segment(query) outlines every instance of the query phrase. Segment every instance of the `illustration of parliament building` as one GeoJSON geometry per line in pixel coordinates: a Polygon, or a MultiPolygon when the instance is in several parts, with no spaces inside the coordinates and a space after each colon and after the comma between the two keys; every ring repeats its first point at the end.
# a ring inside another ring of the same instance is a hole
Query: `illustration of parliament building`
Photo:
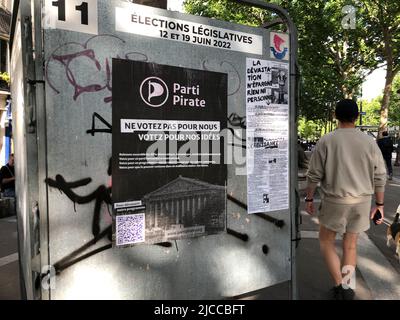
{"type": "Polygon", "coordinates": [[[161,236],[165,230],[178,227],[183,228],[188,228],[198,226],[204,226],[206,235],[212,233],[224,230],[225,224],[225,204],[226,200],[225,187],[208,183],[198,180],[179,176],[179,177],[163,186],[145,195],[142,200],[146,208],[146,239],[152,233],[157,233],[152,236],[161,236]],[[150,230],[149,235],[147,230],[150,230]]]}

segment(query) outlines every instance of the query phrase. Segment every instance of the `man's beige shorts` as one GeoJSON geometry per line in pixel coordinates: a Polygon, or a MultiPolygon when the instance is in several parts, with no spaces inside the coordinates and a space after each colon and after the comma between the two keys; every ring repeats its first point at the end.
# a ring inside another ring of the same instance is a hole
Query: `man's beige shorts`
{"type": "Polygon", "coordinates": [[[320,224],[333,231],[343,234],[347,232],[352,233],[360,233],[369,229],[370,227],[370,219],[371,201],[354,204],[340,204],[322,200],[318,217],[320,224]]]}

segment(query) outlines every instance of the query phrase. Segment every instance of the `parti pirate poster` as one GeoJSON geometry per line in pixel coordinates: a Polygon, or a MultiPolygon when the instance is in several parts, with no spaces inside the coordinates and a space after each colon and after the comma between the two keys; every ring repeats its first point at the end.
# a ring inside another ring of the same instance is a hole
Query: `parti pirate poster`
{"type": "Polygon", "coordinates": [[[156,243],[185,238],[220,233],[226,229],[226,189],[227,169],[224,159],[224,146],[221,133],[227,128],[227,74],[129,60],[113,59],[113,98],[112,115],[113,119],[112,156],[113,243],[117,248],[142,243],[156,243]]]}

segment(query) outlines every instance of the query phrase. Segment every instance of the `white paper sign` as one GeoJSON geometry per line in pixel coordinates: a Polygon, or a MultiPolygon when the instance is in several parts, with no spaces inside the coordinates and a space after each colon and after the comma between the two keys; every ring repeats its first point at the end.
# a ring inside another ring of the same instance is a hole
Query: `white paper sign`
{"type": "Polygon", "coordinates": [[[289,140],[289,130],[288,85],[288,64],[271,61],[247,58],[246,69],[246,102],[247,144],[246,149],[247,171],[247,195],[248,213],[259,213],[287,209],[289,205],[289,140]]]}
{"type": "Polygon", "coordinates": [[[59,29],[98,35],[98,0],[57,0],[59,1],[51,0],[46,0],[42,21],[42,25],[44,29],[59,29]]]}
{"type": "Polygon", "coordinates": [[[263,46],[263,37],[257,35],[230,30],[192,22],[184,20],[175,19],[154,14],[152,9],[144,6],[136,5],[132,5],[128,8],[116,7],[116,30],[118,31],[186,43],[193,45],[197,45],[261,55],[263,46]]]}

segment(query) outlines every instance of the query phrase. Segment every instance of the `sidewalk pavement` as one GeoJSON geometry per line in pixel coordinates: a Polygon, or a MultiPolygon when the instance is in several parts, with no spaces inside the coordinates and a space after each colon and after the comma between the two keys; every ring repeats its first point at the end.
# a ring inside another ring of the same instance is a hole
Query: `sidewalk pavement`
{"type": "Polygon", "coordinates": [[[16,216],[9,217],[0,219],[0,300],[20,300],[19,270],[18,254],[17,233],[17,225],[16,216]]]}
{"type": "Polygon", "coordinates": [[[387,228],[393,221],[395,217],[396,211],[400,204],[400,166],[393,166],[393,180],[388,180],[386,185],[385,192],[385,214],[384,224],[377,226],[371,227],[367,232],[368,237],[374,242],[379,249],[387,258],[393,267],[400,273],[400,262],[399,258],[395,253],[395,247],[393,242],[390,247],[386,247],[386,234],[387,228]]]}
{"type": "MultiPolygon", "coordinates": [[[[395,247],[393,243],[390,248],[386,246],[386,231],[388,226],[393,220],[397,208],[400,203],[400,167],[394,167],[394,178],[387,183],[385,195],[385,215],[386,225],[375,226],[372,222],[370,230],[360,235],[358,245],[358,260],[356,272],[356,300],[400,300],[400,260],[395,254],[395,247]]],[[[299,185],[301,204],[301,211],[302,223],[300,227],[302,239],[297,250],[299,299],[328,299],[327,290],[333,286],[319,250],[318,233],[318,219],[307,214],[304,209],[305,205],[304,201],[306,184],[305,179],[305,170],[300,170],[299,175],[299,185]]],[[[339,254],[341,254],[339,235],[336,243],[339,254]]],[[[316,196],[316,203],[320,201],[316,196]]]]}
{"type": "MultiPolygon", "coordinates": [[[[358,265],[356,273],[356,299],[360,300],[381,299],[387,299],[400,300],[400,264],[393,244],[390,248],[386,247],[386,225],[377,226],[371,225],[371,229],[360,236],[358,265]]],[[[332,284],[319,250],[318,233],[318,219],[310,216],[304,211],[304,201],[301,202],[301,211],[302,223],[300,227],[302,239],[299,243],[297,250],[297,270],[299,298],[303,300],[323,300],[330,299],[329,290],[332,284]]],[[[19,284],[19,273],[17,247],[17,226],[15,216],[6,218],[0,219],[0,300],[9,299],[20,299],[19,284]]],[[[390,223],[394,217],[398,205],[400,201],[400,167],[394,167],[394,177],[392,181],[388,181],[385,198],[385,219],[390,223]]],[[[245,295],[236,299],[290,299],[290,287],[286,282],[245,295]]],[[[305,192],[305,169],[299,173],[299,182],[300,198],[304,200],[305,192]]],[[[340,253],[340,242],[338,238],[337,247],[340,253]]]]}

